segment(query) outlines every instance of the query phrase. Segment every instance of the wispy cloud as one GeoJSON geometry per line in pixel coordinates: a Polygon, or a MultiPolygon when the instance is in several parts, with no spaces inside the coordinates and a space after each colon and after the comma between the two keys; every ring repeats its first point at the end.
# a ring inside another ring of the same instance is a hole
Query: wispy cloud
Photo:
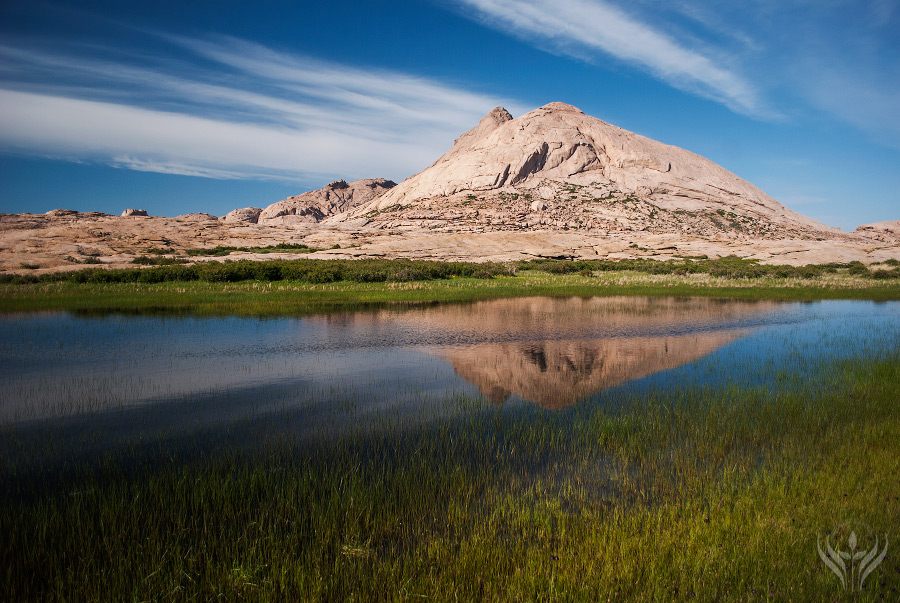
{"type": "Polygon", "coordinates": [[[659,29],[602,0],[457,0],[461,4],[475,9],[480,17],[489,24],[527,39],[536,39],[542,44],[551,44],[558,50],[580,58],[595,59],[601,53],[638,66],[671,85],[719,102],[738,112],[755,116],[773,116],[774,112],[766,108],[756,88],[728,65],[728,57],[723,53],[719,56],[691,48],[659,29]]]}
{"type": "Polygon", "coordinates": [[[370,70],[277,52],[262,46],[233,38],[197,39],[159,36],[175,51],[131,59],[111,48],[68,48],[64,52],[33,44],[0,46],[0,150],[95,161],[130,169],[221,178],[287,178],[303,180],[383,176],[398,179],[420,169],[449,147],[452,140],[502,100],[422,77],[386,70],[370,70]]]}
{"type": "MultiPolygon", "coordinates": [[[[836,69],[822,64],[815,71],[797,76],[798,80],[806,82],[803,92],[813,104],[860,129],[869,132],[871,137],[878,142],[900,150],[900,80],[886,80],[863,73],[860,69],[855,72],[836,69]]],[[[900,77],[900,70],[896,71],[900,77]]]]}
{"type": "Polygon", "coordinates": [[[845,4],[824,7],[809,18],[809,23],[800,35],[795,34],[783,52],[785,58],[782,76],[790,85],[796,95],[812,107],[868,133],[871,140],[900,150],[900,39],[895,32],[900,31],[900,11],[890,4],[877,1],[845,4]]]}

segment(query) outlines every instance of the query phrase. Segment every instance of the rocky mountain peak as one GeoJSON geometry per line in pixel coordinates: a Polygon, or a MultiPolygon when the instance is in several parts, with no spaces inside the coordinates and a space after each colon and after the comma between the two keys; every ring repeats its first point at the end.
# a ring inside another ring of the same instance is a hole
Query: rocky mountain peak
{"type": "Polygon", "coordinates": [[[455,140],[453,148],[457,150],[469,149],[486,136],[505,123],[511,121],[513,118],[505,108],[498,106],[493,109],[484,117],[480,121],[474,128],[468,131],[455,140]]]}
{"type": "Polygon", "coordinates": [[[498,124],[498,125],[513,119],[510,113],[502,106],[497,106],[488,113],[481,121],[492,120],[498,124]]]}
{"type": "Polygon", "coordinates": [[[579,109],[569,104],[561,102],[551,102],[537,109],[548,112],[562,112],[575,113],[584,115],[584,113],[579,109]]]}

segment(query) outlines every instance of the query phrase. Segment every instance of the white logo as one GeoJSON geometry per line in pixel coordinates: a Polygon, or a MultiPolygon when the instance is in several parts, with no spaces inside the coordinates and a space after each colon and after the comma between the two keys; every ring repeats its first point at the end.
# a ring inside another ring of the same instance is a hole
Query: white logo
{"type": "Polygon", "coordinates": [[[882,549],[878,536],[863,526],[844,523],[825,536],[823,551],[821,534],[817,535],[817,548],[819,556],[824,563],[840,580],[843,589],[853,592],[862,590],[866,577],[884,560],[887,551],[888,539],[885,532],[882,549]],[[856,530],[861,532],[865,541],[861,543],[856,530]],[[871,544],[871,548],[866,548],[871,544]]]}

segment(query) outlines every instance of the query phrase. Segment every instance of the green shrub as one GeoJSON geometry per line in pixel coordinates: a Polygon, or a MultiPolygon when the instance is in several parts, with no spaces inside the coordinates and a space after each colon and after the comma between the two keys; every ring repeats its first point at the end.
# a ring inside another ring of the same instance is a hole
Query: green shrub
{"type": "Polygon", "coordinates": [[[874,279],[882,280],[887,279],[895,279],[900,278],[900,268],[895,268],[891,270],[878,269],[880,270],[875,270],[870,273],[870,277],[874,279]]]}
{"type": "Polygon", "coordinates": [[[849,274],[854,275],[865,276],[869,274],[869,268],[861,262],[857,261],[853,261],[847,265],[849,274]]]}
{"type": "Polygon", "coordinates": [[[145,265],[170,265],[185,264],[189,261],[184,258],[157,257],[137,256],[131,262],[132,264],[145,265]]]}

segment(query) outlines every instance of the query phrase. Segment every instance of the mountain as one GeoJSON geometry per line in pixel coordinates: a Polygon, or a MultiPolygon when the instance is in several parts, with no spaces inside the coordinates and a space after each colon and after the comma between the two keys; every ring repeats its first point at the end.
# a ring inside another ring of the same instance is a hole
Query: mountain
{"type": "MultiPolygon", "coordinates": [[[[491,111],[428,168],[398,184],[382,178],[333,182],[320,189],[288,198],[264,208],[242,207],[217,220],[206,214],[186,214],[175,218],[142,216],[130,209],[125,217],[60,209],[41,214],[0,214],[0,271],[28,272],[77,269],[84,263],[131,269],[133,259],[163,249],[178,251],[224,246],[252,248],[299,242],[317,250],[309,258],[410,258],[458,261],[509,261],[537,258],[613,259],[741,256],[767,263],[796,265],[858,261],[870,264],[900,259],[900,221],[862,225],[853,233],[841,232],[791,211],[748,182],[701,156],[618,128],[562,103],[551,103],[514,119],[502,106],[491,111]]],[[[568,358],[577,366],[582,353],[546,348],[546,357],[568,358]]],[[[271,259],[275,256],[241,251],[243,259],[271,259]]],[[[516,357],[511,348],[497,351],[497,357],[516,357]]]]}
{"type": "Polygon", "coordinates": [[[514,119],[503,107],[496,107],[472,129],[458,138],[451,149],[431,166],[354,210],[328,219],[334,222],[361,219],[389,228],[406,223],[432,230],[585,230],[599,233],[637,231],[705,236],[725,234],[757,239],[816,238],[840,232],[786,208],[756,187],[709,160],[680,148],[661,143],[609,124],[564,103],[554,102],[514,119]]]}

